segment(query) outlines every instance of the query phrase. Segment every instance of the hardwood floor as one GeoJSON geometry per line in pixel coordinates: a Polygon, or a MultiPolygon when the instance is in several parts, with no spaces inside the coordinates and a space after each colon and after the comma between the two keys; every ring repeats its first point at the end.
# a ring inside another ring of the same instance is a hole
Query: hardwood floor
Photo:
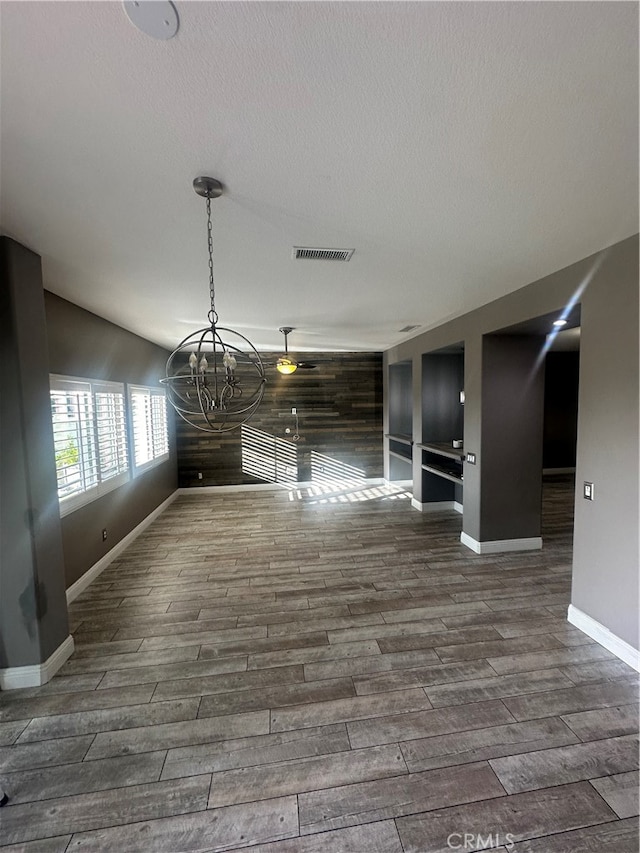
{"type": "Polygon", "coordinates": [[[0,812],[0,846],[22,851],[219,851],[243,848],[259,853],[387,853],[493,849],[548,853],[638,851],[638,675],[565,621],[571,574],[571,483],[559,477],[545,482],[544,547],[541,551],[478,557],[458,543],[462,517],[452,512],[423,515],[411,510],[407,498],[380,488],[338,496],[265,491],[179,497],[153,525],[76,600],[70,608],[76,652],[49,685],[0,695],[0,779],[11,800],[0,812]]]}

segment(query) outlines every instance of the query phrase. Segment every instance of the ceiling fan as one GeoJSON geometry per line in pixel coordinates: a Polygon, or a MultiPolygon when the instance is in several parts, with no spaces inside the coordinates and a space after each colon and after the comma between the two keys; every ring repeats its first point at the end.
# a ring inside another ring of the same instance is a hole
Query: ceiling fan
{"type": "Polygon", "coordinates": [[[314,363],[302,361],[297,361],[290,356],[288,352],[288,335],[294,329],[291,327],[280,327],[278,331],[283,332],[285,344],[285,350],[283,355],[279,357],[275,365],[277,370],[284,375],[289,375],[293,373],[298,369],[314,369],[317,365],[314,363]]]}

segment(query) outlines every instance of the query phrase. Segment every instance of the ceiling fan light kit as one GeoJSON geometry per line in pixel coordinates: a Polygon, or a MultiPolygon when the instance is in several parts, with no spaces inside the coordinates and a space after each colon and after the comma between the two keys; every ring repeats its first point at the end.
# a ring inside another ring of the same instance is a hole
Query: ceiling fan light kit
{"type": "Polygon", "coordinates": [[[280,327],[279,331],[284,334],[285,344],[285,352],[283,356],[279,357],[276,363],[276,368],[282,375],[289,375],[295,372],[298,367],[297,363],[289,357],[288,350],[288,334],[294,329],[291,327],[280,327]]]}
{"type": "Polygon", "coordinates": [[[281,374],[285,375],[289,375],[293,373],[297,370],[297,365],[290,359],[284,357],[280,357],[277,362],[276,368],[281,374]]]}
{"type": "Polygon", "coordinates": [[[251,418],[262,401],[266,379],[263,363],[253,344],[241,333],[219,325],[215,304],[215,291],[213,269],[213,242],[211,216],[211,200],[223,194],[223,186],[218,180],[207,177],[198,177],[192,182],[195,192],[206,199],[209,270],[210,307],[207,326],[187,336],[169,356],[166,367],[166,376],[159,381],[166,386],[168,400],[181,418],[197,429],[212,433],[222,433],[236,429],[251,418]]]}

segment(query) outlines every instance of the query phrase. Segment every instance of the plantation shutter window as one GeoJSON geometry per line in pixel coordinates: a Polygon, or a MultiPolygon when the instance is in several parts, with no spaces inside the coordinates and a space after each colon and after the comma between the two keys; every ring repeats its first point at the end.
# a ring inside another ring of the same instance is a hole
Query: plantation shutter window
{"type": "Polygon", "coordinates": [[[140,386],[130,386],[129,391],[132,431],[133,458],[136,471],[144,470],[169,457],[166,398],[163,389],[159,389],[140,386]]]}
{"type": "Polygon", "coordinates": [[[124,388],[124,384],[53,376],[50,379],[50,391],[55,459],[61,514],[64,515],[127,481],[129,474],[124,388]]]}

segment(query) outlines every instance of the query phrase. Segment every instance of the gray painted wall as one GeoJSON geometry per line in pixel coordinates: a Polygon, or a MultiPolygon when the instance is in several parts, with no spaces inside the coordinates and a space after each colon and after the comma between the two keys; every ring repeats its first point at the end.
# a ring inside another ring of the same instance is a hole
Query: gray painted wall
{"type": "MultiPolygon", "coordinates": [[[[154,386],[164,374],[168,351],[53,294],[45,291],[45,301],[49,347],[50,373],[154,386]]],[[[70,586],[143,520],[177,488],[177,474],[174,421],[169,411],[170,459],[130,480],[125,484],[61,519],[65,566],[66,586],[70,586]],[[104,527],[109,532],[106,542],[101,541],[104,527]]]]}
{"type": "Polygon", "coordinates": [[[638,243],[633,240],[618,245],[606,257],[596,279],[587,289],[582,300],[582,322],[576,482],[576,504],[572,604],[607,627],[635,648],[639,647],[638,532],[639,504],[638,498],[639,440],[638,392],[639,383],[638,360],[639,341],[638,324],[638,243]],[[585,480],[595,483],[595,500],[591,503],[582,498],[582,485],[585,480]]]}
{"type": "MultiPolygon", "coordinates": [[[[465,349],[465,450],[474,450],[482,446],[483,336],[556,310],[574,301],[582,302],[579,415],[578,419],[577,480],[592,479],[596,485],[596,501],[588,505],[581,497],[576,506],[572,603],[638,649],[638,238],[637,234],[605,250],[388,350],[384,355],[386,367],[398,361],[412,360],[414,376],[414,394],[420,393],[422,354],[463,341],[465,349]]],[[[470,536],[480,540],[481,518],[480,486],[482,458],[477,466],[465,465],[463,527],[470,536]]],[[[414,399],[414,438],[420,434],[421,405],[414,399]]],[[[385,429],[389,415],[385,410],[385,429]]]]}
{"type": "Polygon", "coordinates": [[[68,623],[64,581],[63,553],[58,503],[49,389],[46,335],[40,257],[5,236],[0,241],[0,383],[2,402],[0,431],[0,668],[21,667],[43,663],[68,636],[68,623]]]}

